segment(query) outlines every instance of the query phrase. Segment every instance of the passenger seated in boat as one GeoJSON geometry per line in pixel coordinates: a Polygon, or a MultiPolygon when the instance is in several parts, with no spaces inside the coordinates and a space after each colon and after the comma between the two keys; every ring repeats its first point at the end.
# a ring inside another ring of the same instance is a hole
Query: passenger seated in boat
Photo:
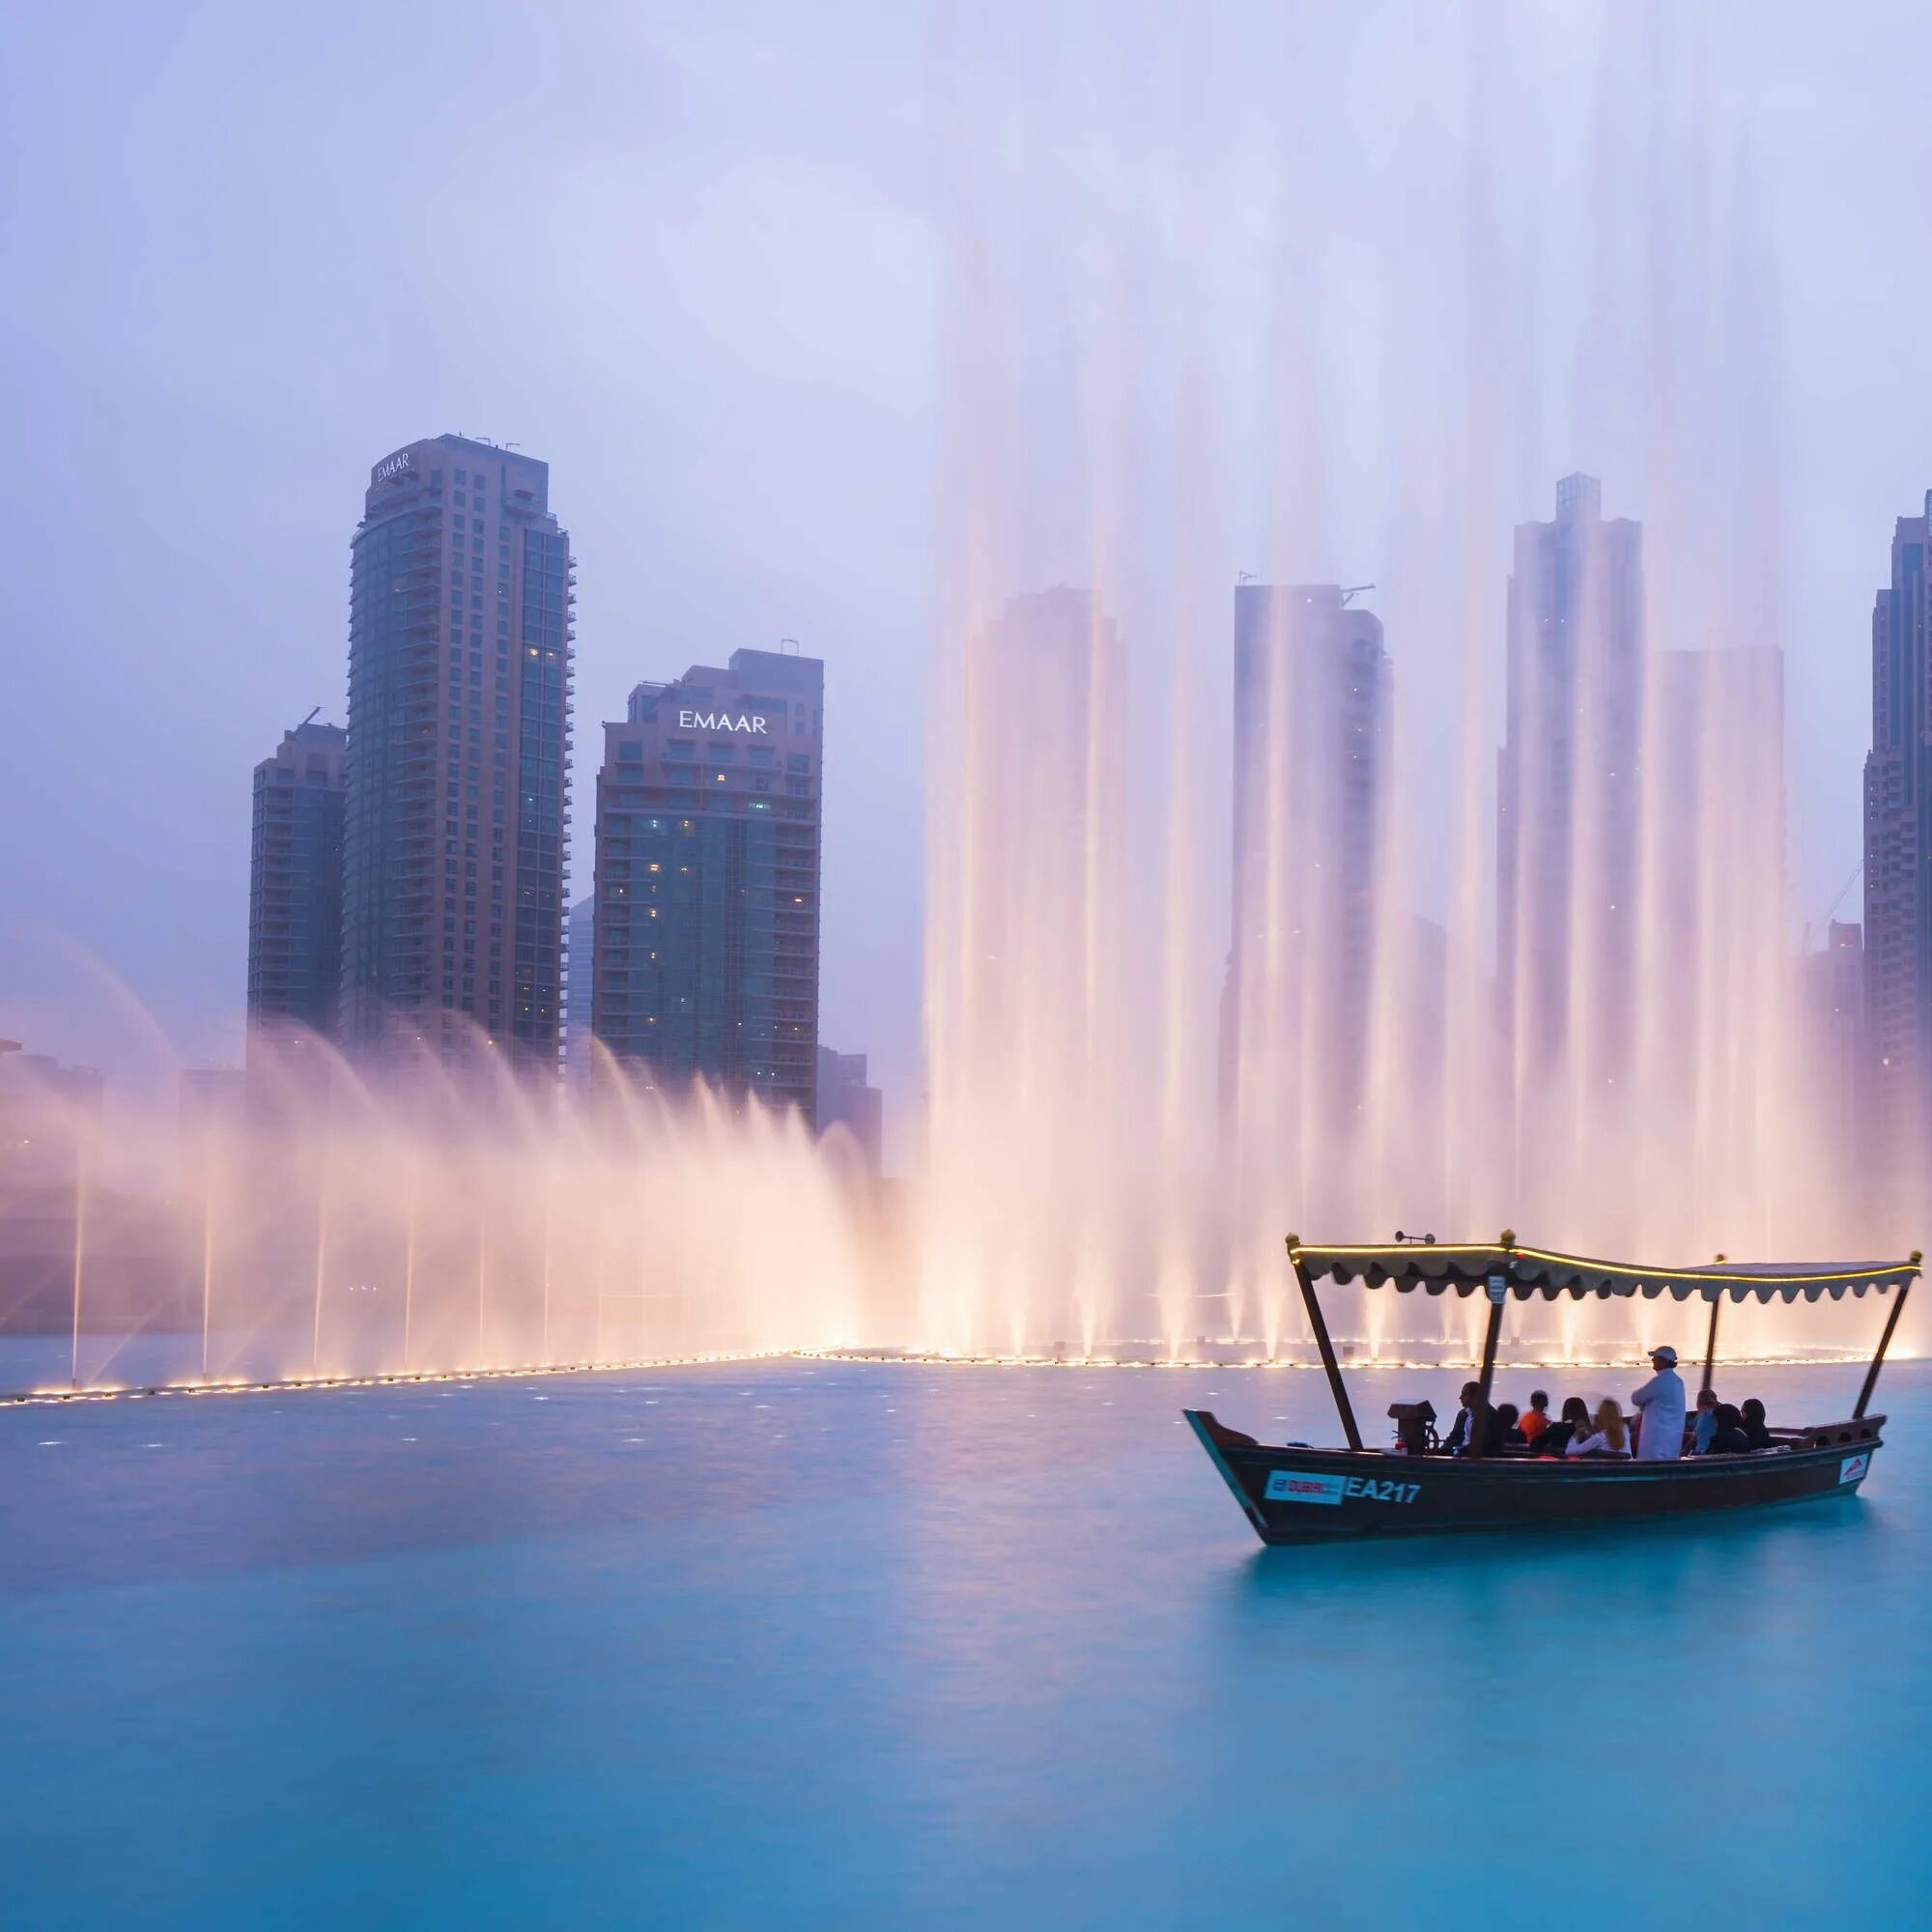
{"type": "Polygon", "coordinates": [[[1550,1418],[1548,1411],[1549,1398],[1546,1392],[1538,1390],[1531,1393],[1528,1406],[1520,1418],[1520,1425],[1526,1442],[1535,1447],[1540,1437],[1550,1426],[1550,1418]]]}
{"type": "Polygon", "coordinates": [[[1627,1423],[1613,1398],[1605,1397],[1600,1403],[1590,1425],[1590,1434],[1571,1440],[1565,1451],[1568,1458],[1599,1457],[1629,1459],[1632,1453],[1627,1423]]]}
{"type": "Polygon", "coordinates": [[[1717,1427],[1718,1400],[1712,1388],[1701,1388],[1696,1398],[1696,1411],[1693,1423],[1692,1454],[1699,1455],[1708,1453],[1711,1440],[1717,1427]]]}
{"type": "Polygon", "coordinates": [[[1476,1413],[1481,1401],[1481,1384],[1472,1381],[1464,1384],[1461,1392],[1461,1407],[1442,1445],[1443,1452],[1452,1455],[1467,1454],[1472,1441],[1476,1413]]]}
{"type": "Polygon", "coordinates": [[[1565,1454],[1569,1443],[1580,1435],[1586,1435],[1591,1432],[1588,1406],[1581,1398],[1573,1396],[1564,1400],[1558,1419],[1548,1424],[1534,1445],[1541,1456],[1559,1457],[1565,1454]]]}
{"type": "Polygon", "coordinates": [[[1764,1449],[1774,1446],[1768,1428],[1764,1404],[1758,1398],[1748,1398],[1741,1406],[1740,1412],[1741,1426],[1752,1449],[1764,1449]]]}
{"type": "Polygon", "coordinates": [[[1496,1454],[1506,1449],[1526,1447],[1526,1439],[1519,1422],[1520,1412],[1515,1405],[1505,1402],[1494,1406],[1490,1413],[1484,1438],[1484,1454],[1496,1454]]]}
{"type": "Polygon", "coordinates": [[[1739,1409],[1733,1405],[1719,1404],[1715,1411],[1716,1425],[1709,1448],[1702,1453],[1709,1455],[1727,1455],[1748,1453],[1752,1445],[1743,1426],[1739,1409]]]}

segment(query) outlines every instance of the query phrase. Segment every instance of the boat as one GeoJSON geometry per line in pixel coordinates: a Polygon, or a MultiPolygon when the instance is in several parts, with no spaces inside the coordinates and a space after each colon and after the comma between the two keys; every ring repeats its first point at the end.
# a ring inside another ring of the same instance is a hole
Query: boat
{"type": "Polygon", "coordinates": [[[1182,1412],[1261,1540],[1270,1546],[1323,1544],[1431,1533],[1537,1528],[1726,1511],[1853,1495],[1862,1487],[1881,1443],[1885,1416],[1868,1413],[1877,1379],[1922,1256],[1885,1264],[1735,1264],[1661,1268],[1625,1265],[1524,1246],[1507,1229],[1494,1244],[1403,1241],[1386,1245],[1320,1248],[1289,1236],[1288,1250],[1347,1446],[1269,1445],[1222,1424],[1210,1410],[1182,1412]],[[1852,1415],[1843,1420],[1771,1430],[1772,1447],[1740,1454],[1648,1462],[1590,1457],[1559,1460],[1522,1449],[1457,1454],[1415,1453],[1425,1441],[1411,1417],[1394,1449],[1365,1447],[1315,1287],[1323,1279],[1404,1293],[1486,1294],[1488,1309],[1479,1379],[1479,1412],[1487,1413],[1503,1317],[1509,1299],[1632,1296],[1700,1299],[1709,1307],[1702,1386],[1711,1386],[1720,1309],[1727,1299],[1813,1303],[1874,1293],[1892,1299],[1852,1415]]]}

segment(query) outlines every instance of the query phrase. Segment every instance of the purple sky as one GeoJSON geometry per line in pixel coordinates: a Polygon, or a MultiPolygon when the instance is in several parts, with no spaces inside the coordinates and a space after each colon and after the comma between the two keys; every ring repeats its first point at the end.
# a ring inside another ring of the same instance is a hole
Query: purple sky
{"type": "MultiPolygon", "coordinates": [[[[1476,6],[1222,7],[1184,27],[1160,9],[431,5],[69,4],[14,12],[0,71],[9,571],[0,649],[0,1030],[64,1056],[131,1069],[153,1039],[89,963],[98,959],[190,1065],[233,1058],[244,974],[249,771],[312,706],[343,718],[348,550],[369,464],[412,438],[458,429],[542,455],[580,563],[578,833],[585,833],[593,727],[636,682],[790,635],[829,665],[824,1039],[873,1053],[901,1116],[918,1083],[923,705],[928,649],[961,605],[966,504],[997,536],[978,585],[1092,580],[1096,555],[1119,559],[1122,629],[1144,640],[1168,621],[1135,588],[1170,541],[1178,446],[1211,486],[1191,565],[1223,600],[1236,571],[1381,583],[1407,744],[1427,753],[1450,717],[1465,583],[1498,604],[1511,521],[1548,513],[1553,477],[1579,466],[1604,475],[1605,510],[1696,525],[1728,583],[1754,585],[1714,641],[1779,640],[1788,652],[1793,918],[1820,917],[1857,860],[1870,604],[1891,530],[1932,481],[1923,205],[1932,137],[1909,78],[1932,71],[1932,20],[1910,5],[1476,6]],[[982,412],[1001,419],[1012,488],[963,480],[957,452],[982,412]],[[1479,418],[1487,462],[1471,471],[1442,417],[1479,418]]],[[[1712,595],[1677,570],[1660,641],[1693,641],[1712,595]]],[[[1225,600],[1199,621],[1225,657],[1225,600]]]]}

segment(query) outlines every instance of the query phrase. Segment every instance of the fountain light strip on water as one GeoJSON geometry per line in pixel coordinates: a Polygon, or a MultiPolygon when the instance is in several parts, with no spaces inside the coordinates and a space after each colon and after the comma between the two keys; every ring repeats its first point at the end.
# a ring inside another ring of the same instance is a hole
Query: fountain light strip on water
{"type": "Polygon", "coordinates": [[[239,1395],[459,1383],[509,1378],[619,1373],[787,1358],[785,1351],[745,1350],[618,1360],[332,1377],[300,1377],[279,1379],[220,1378],[142,1385],[91,1384],[70,1387],[44,1387],[0,1394],[0,1403],[14,1406],[136,1399],[149,1397],[239,1395]]]}
{"type": "MultiPolygon", "coordinates": [[[[332,1377],[301,1377],[280,1379],[229,1378],[139,1385],[92,1384],[0,1393],[0,1404],[17,1406],[164,1397],[224,1396],[466,1383],[497,1379],[622,1373],[721,1364],[797,1360],[930,1368],[1319,1370],[1320,1362],[1282,1356],[1137,1355],[962,1354],[854,1350],[730,1350],[625,1360],[332,1377]]],[[[1639,1353],[1597,1356],[1537,1356],[1497,1360],[1496,1370],[1517,1373],[1639,1368],[1646,1359],[1639,1353]]],[[[1730,1368],[1840,1366],[1865,1361],[1864,1353],[1821,1351],[1804,1354],[1755,1353],[1724,1357],[1719,1365],[1730,1368]]],[[[1437,1372],[1479,1368],[1477,1359],[1448,1356],[1434,1360],[1344,1353],[1340,1362],[1349,1369],[1437,1372]]]]}

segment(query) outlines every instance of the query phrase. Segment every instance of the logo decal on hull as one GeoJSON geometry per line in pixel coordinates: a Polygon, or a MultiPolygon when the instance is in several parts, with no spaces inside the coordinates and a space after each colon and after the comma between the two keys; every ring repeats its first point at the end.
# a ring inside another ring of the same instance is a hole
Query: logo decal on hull
{"type": "Polygon", "coordinates": [[[1841,1461],[1839,1480],[1840,1484],[1858,1481],[1868,1471],[1869,1454],[1861,1454],[1846,1458],[1841,1461]]]}
{"type": "Polygon", "coordinates": [[[1338,1475],[1313,1475],[1276,1470],[1268,1475],[1264,1493],[1267,1500],[1340,1506],[1345,1491],[1344,1479],[1338,1475]]]}
{"type": "Polygon", "coordinates": [[[1269,1474],[1264,1492],[1266,1500],[1339,1506],[1345,1497],[1401,1504],[1412,1503],[1419,1493],[1420,1485],[1367,1477],[1347,1477],[1276,1470],[1269,1474]]]}

